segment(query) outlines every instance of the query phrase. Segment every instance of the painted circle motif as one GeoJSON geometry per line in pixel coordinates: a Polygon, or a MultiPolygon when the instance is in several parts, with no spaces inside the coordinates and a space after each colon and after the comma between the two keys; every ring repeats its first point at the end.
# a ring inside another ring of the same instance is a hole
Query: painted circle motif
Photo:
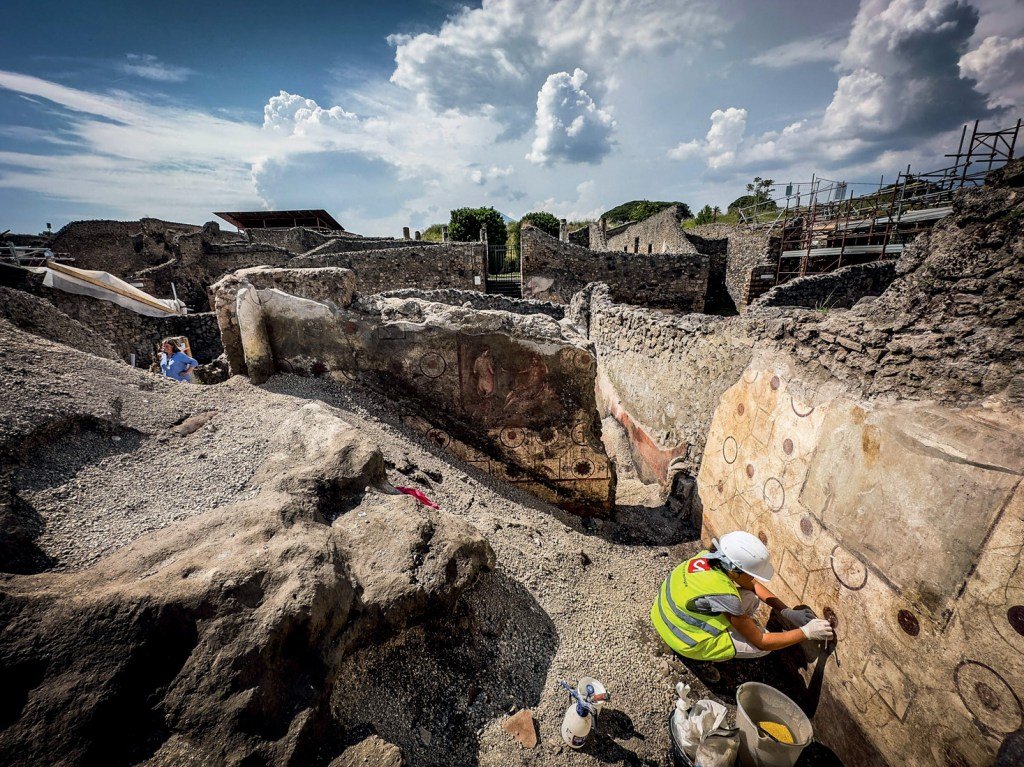
{"type": "Polygon", "coordinates": [[[428,352],[420,358],[419,364],[419,368],[422,374],[429,378],[434,379],[439,377],[444,374],[447,368],[447,364],[443,356],[435,352],[428,352]]]}
{"type": "Polygon", "coordinates": [[[745,412],[745,407],[744,403],[738,403],[736,407],[736,411],[738,415],[742,416],[745,412]]]}
{"type": "Polygon", "coordinates": [[[958,693],[965,706],[973,713],[975,723],[981,730],[997,735],[1006,735],[1018,729],[1024,721],[1024,710],[1019,699],[1013,690],[1001,676],[987,665],[973,660],[960,661],[954,673],[954,679],[958,693]]]}
{"type": "Polygon", "coordinates": [[[897,615],[897,620],[900,627],[904,632],[910,636],[915,637],[920,634],[920,625],[918,620],[913,613],[905,609],[900,609],[897,615]]]}
{"type": "Polygon", "coordinates": [[[722,450],[723,458],[727,464],[732,464],[735,462],[738,455],[738,446],[736,441],[731,435],[724,440],[722,450]]]}
{"type": "Polygon", "coordinates": [[[590,476],[594,471],[594,464],[590,461],[586,459],[582,459],[574,463],[573,468],[573,472],[577,477],[584,478],[590,476]]]}
{"type": "Polygon", "coordinates": [[[787,455],[792,455],[794,448],[794,444],[792,439],[786,438],[783,442],[783,452],[787,455]]]}
{"type": "Polygon", "coordinates": [[[763,531],[759,531],[758,535],[758,539],[766,546],[768,545],[768,538],[767,534],[763,531]]]}
{"type": "Polygon", "coordinates": [[[525,430],[519,427],[510,426],[503,428],[499,434],[499,439],[505,447],[512,449],[518,448],[525,442],[526,436],[525,430]]]}
{"type": "Polygon", "coordinates": [[[555,441],[559,433],[553,428],[549,426],[541,428],[538,434],[538,438],[541,443],[547,445],[555,441]]]}
{"type": "Polygon", "coordinates": [[[447,448],[451,441],[450,435],[442,429],[432,428],[427,433],[427,438],[442,448],[447,448]]]}
{"type": "Polygon", "coordinates": [[[782,509],[785,503],[785,491],[783,485],[777,478],[771,477],[764,482],[763,489],[763,498],[766,504],[771,511],[776,512],[782,509]]]}
{"type": "Polygon", "coordinates": [[[868,578],[868,570],[864,563],[839,544],[833,548],[830,558],[831,567],[836,578],[845,588],[852,590],[861,590],[865,585],[868,578]]]}
{"type": "Polygon", "coordinates": [[[755,470],[752,464],[747,464],[745,468],[745,472],[748,478],[753,478],[755,470]]]}
{"type": "Polygon", "coordinates": [[[810,415],[814,412],[814,407],[809,407],[802,405],[798,405],[795,399],[791,395],[790,399],[793,412],[799,417],[806,417],[810,415]]]}
{"type": "Polygon", "coordinates": [[[770,386],[772,390],[778,390],[781,384],[780,378],[777,376],[773,376],[770,381],[770,386]]]}
{"type": "Polygon", "coordinates": [[[814,532],[814,525],[810,518],[805,516],[800,521],[800,529],[802,534],[808,537],[812,536],[814,532]]]}
{"type": "Polygon", "coordinates": [[[571,429],[571,438],[574,443],[580,446],[587,446],[587,428],[585,423],[578,423],[571,429]]]}
{"type": "Polygon", "coordinates": [[[1014,630],[1020,635],[1024,636],[1024,605],[1014,605],[1007,610],[1007,619],[1014,630]]]}

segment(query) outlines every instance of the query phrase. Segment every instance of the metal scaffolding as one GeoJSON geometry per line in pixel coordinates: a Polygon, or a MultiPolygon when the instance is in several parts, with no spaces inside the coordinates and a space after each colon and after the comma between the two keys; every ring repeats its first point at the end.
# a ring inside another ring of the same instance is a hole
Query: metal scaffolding
{"type": "Polygon", "coordinates": [[[954,159],[952,164],[934,171],[912,174],[910,166],[899,173],[895,182],[887,185],[883,176],[876,187],[866,194],[847,194],[851,187],[863,185],[815,177],[809,182],[787,184],[785,196],[759,202],[740,211],[740,220],[752,228],[766,230],[766,235],[777,242],[775,285],[798,276],[832,271],[847,265],[897,256],[914,237],[951,212],[954,194],[962,188],[982,186],[987,174],[1013,159],[1022,120],[1011,127],[995,131],[980,131],[978,120],[970,129],[964,125],[957,152],[945,156],[954,159]],[[778,210],[773,218],[765,223],[767,210],[778,210]]]}

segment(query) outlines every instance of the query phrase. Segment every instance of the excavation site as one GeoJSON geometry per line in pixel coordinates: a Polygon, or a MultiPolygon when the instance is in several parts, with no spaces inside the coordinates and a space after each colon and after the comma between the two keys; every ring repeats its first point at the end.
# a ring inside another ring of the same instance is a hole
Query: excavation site
{"type": "Polygon", "coordinates": [[[235,211],[203,224],[140,220],[74,220],[54,232],[0,238],[0,764],[285,767],[719,766],[770,767],[983,767],[1024,764],[1024,160],[1015,158],[1020,120],[1007,129],[965,128],[950,167],[855,191],[817,177],[810,189],[762,184],[724,221],[696,218],[683,203],[657,205],[622,221],[603,216],[581,225],[535,213],[507,225],[493,208],[459,209],[431,238],[407,228],[400,237],[354,235],[324,210],[235,211]]]}

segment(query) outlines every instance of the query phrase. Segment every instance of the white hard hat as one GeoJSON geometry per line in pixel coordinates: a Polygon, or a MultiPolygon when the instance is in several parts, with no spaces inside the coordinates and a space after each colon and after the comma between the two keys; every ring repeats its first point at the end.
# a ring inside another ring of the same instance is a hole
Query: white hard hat
{"type": "Polygon", "coordinates": [[[756,536],[744,531],[733,531],[722,536],[720,540],[712,539],[720,559],[727,566],[751,575],[754,579],[766,584],[774,574],[774,570],[767,547],[756,536]]]}

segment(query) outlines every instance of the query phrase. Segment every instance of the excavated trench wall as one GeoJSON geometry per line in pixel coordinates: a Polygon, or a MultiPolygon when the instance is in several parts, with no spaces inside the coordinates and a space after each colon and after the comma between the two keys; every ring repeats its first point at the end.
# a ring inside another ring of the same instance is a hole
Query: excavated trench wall
{"type": "Polygon", "coordinates": [[[310,293],[295,283],[307,282],[321,289],[331,278],[342,287],[335,291],[336,300],[311,300],[270,287],[260,289],[244,278],[228,278],[217,286],[217,304],[232,370],[243,366],[256,383],[277,372],[330,377],[341,382],[381,389],[405,409],[403,420],[437,444],[474,466],[577,513],[603,515],[614,505],[614,470],[603,448],[594,396],[595,362],[583,339],[569,325],[543,313],[501,311],[508,299],[497,299],[495,310],[463,306],[481,295],[403,291],[398,295],[372,296],[350,304],[352,277],[346,270],[325,268],[318,270],[264,270],[255,277],[261,285],[290,283],[293,291],[310,293]],[[243,362],[231,358],[241,352],[243,362]]]}

